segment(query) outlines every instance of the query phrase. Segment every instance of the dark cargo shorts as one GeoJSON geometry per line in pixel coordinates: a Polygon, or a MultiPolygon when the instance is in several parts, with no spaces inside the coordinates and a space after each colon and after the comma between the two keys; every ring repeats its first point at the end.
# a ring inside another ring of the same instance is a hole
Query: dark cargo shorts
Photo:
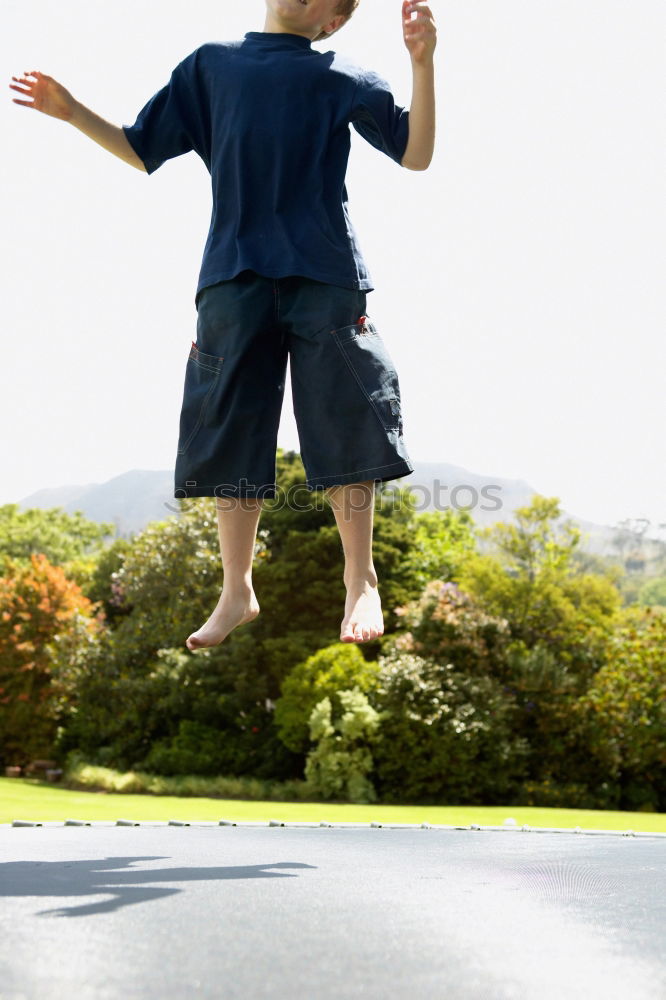
{"type": "Polygon", "coordinates": [[[186,366],[175,474],[175,497],[276,497],[276,451],[288,356],[290,360],[293,405],[308,490],[323,489],[333,485],[396,479],[414,471],[403,442],[400,390],[397,373],[379,333],[366,316],[366,293],[301,277],[269,278],[244,270],[237,277],[203,288],[197,298],[197,342],[192,344],[186,366]]]}

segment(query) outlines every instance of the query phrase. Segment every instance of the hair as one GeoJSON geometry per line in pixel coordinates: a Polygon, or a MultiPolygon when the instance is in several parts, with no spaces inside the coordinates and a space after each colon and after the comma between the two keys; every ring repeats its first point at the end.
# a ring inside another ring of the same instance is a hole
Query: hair
{"type": "MultiPolygon", "coordinates": [[[[340,27],[344,26],[351,17],[354,12],[359,5],[360,0],[340,0],[335,11],[336,15],[345,15],[345,21],[340,27]]],[[[319,35],[314,38],[313,41],[319,41],[331,37],[335,32],[326,33],[322,31],[319,35]]],[[[339,28],[335,30],[340,30],[339,28]]]]}

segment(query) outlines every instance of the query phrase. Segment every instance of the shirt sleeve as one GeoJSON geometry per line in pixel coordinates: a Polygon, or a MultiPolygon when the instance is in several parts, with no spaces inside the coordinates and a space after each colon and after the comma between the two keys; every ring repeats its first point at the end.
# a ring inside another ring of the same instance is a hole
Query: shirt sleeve
{"type": "Polygon", "coordinates": [[[396,104],[388,83],[374,72],[365,72],[357,85],[353,100],[350,120],[356,131],[373,146],[400,163],[404,155],[409,135],[409,111],[396,104]]]}
{"type": "Polygon", "coordinates": [[[138,114],[134,124],[122,126],[128,141],[144,164],[148,174],[154,173],[166,160],[186,153],[194,149],[204,156],[199,139],[201,134],[200,121],[201,110],[197,108],[198,84],[196,77],[196,51],[181,61],[171,74],[169,82],[152,96],[138,114]]]}

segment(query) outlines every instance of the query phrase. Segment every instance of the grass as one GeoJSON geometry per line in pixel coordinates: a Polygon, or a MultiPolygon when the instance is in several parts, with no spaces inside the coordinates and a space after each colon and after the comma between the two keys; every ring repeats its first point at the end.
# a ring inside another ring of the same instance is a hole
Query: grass
{"type": "Polygon", "coordinates": [[[423,823],[468,826],[473,823],[483,826],[501,826],[506,818],[513,817],[518,826],[574,828],[666,833],[666,814],[509,806],[418,806],[364,805],[293,802],[275,802],[80,791],[71,791],[32,779],[0,778],[0,823],[11,823],[14,819],[63,822],[67,819],[98,821],[114,821],[120,818],[147,821],[167,821],[171,819],[194,822],[225,820],[265,822],[271,819],[289,822],[423,823]]]}

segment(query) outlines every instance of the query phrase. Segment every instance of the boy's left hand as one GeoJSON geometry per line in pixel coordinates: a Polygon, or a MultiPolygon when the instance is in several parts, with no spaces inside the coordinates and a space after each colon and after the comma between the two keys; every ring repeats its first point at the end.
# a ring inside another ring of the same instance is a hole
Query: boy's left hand
{"type": "Polygon", "coordinates": [[[432,60],[437,39],[436,34],[436,27],[432,13],[427,4],[418,0],[403,0],[402,8],[403,30],[403,37],[413,63],[424,63],[428,60],[432,60]],[[412,12],[416,12],[416,17],[412,19],[412,12]]]}

